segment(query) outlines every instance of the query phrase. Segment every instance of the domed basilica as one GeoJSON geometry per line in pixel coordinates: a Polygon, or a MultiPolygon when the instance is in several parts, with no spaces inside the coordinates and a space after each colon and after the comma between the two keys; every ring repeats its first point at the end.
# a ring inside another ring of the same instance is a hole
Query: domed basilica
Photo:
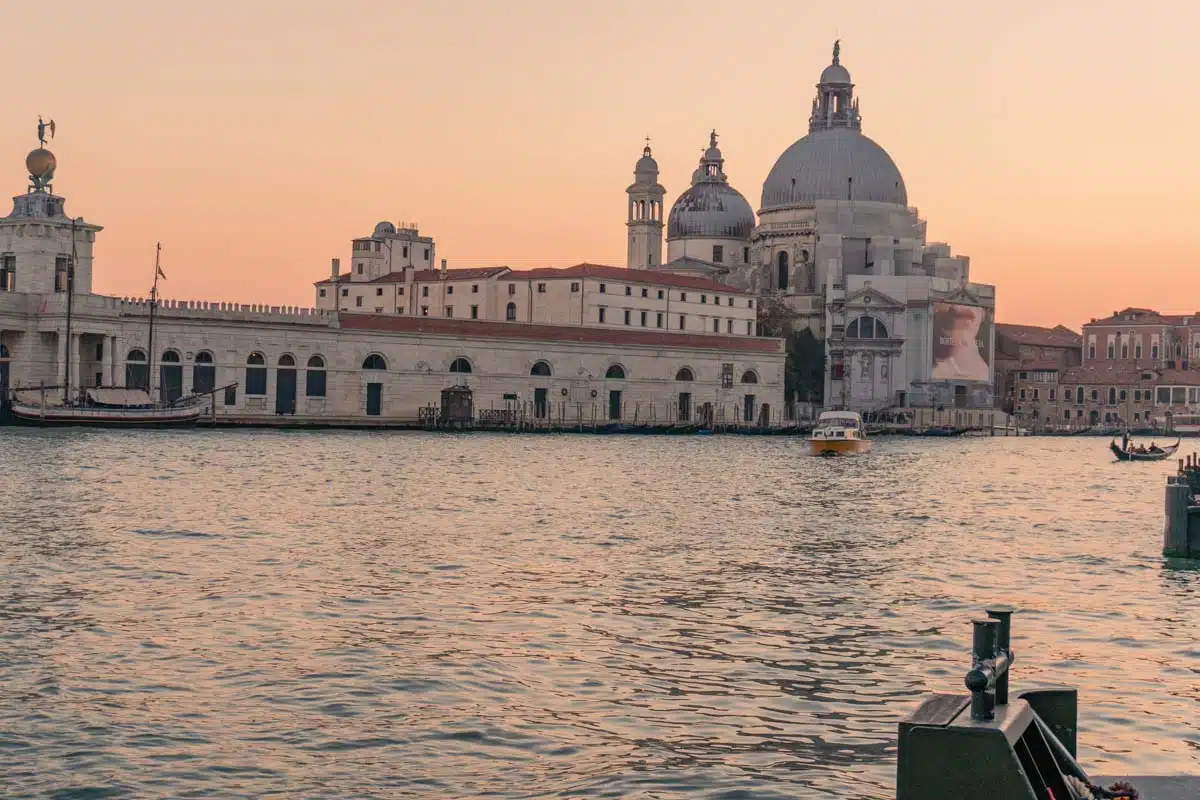
{"type": "Polygon", "coordinates": [[[760,307],[786,319],[791,330],[807,327],[827,343],[825,402],[864,410],[913,404],[976,407],[991,406],[991,326],[995,287],[969,282],[969,258],[952,255],[948,244],[926,242],[926,223],[909,204],[904,178],[886,150],[862,132],[862,119],[849,70],[840,61],[840,45],[835,42],[832,59],[817,82],[806,134],[782,152],[763,183],[757,217],[742,194],[730,184],[715,130],[688,187],[672,205],[666,221],[667,258],[662,258],[664,190],[649,145],[636,165],[634,183],[628,187],[628,267],[702,276],[760,295],[760,307]],[[987,369],[954,370],[939,361],[953,314],[937,310],[951,304],[972,308],[981,321],[974,338],[987,369]]]}

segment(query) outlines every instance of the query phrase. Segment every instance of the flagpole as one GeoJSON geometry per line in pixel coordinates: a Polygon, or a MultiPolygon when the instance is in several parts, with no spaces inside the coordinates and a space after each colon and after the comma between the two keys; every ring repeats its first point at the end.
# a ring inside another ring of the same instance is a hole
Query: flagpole
{"type": "Polygon", "coordinates": [[[154,382],[153,375],[154,353],[154,319],[157,300],[157,286],[160,270],[161,242],[156,242],[156,259],[154,280],[151,293],[150,315],[149,319],[148,370],[147,391],[153,402],[153,394],[154,382]]]}

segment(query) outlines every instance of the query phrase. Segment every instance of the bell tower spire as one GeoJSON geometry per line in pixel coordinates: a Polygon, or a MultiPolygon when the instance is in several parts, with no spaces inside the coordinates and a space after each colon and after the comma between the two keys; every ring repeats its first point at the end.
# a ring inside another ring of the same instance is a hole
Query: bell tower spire
{"type": "Polygon", "coordinates": [[[858,108],[858,103],[853,94],[853,85],[849,72],[840,62],[840,39],[833,44],[832,63],[824,69],[819,80],[810,118],[810,133],[820,130],[840,127],[861,130],[861,119],[858,108]]]}
{"type": "Polygon", "coordinates": [[[658,166],[652,154],[648,136],[642,155],[635,167],[635,181],[627,189],[628,202],[627,267],[633,269],[659,269],[662,263],[663,217],[663,203],[665,188],[658,183],[658,166]]]}

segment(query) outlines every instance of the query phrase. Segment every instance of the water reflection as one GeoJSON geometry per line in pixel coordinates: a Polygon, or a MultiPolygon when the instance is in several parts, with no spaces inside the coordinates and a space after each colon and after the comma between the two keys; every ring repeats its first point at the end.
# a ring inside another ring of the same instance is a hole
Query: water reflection
{"type": "Polygon", "coordinates": [[[723,438],[429,436],[340,433],[46,433],[6,430],[0,436],[5,502],[0,511],[0,768],[26,794],[68,789],[143,796],[353,795],[659,797],[888,797],[893,779],[895,722],[925,690],[960,691],[972,614],[991,602],[1015,604],[1016,679],[1080,685],[1084,759],[1108,772],[1196,772],[1200,765],[1193,723],[1199,624],[1189,610],[1200,572],[1158,558],[1164,465],[1113,465],[1091,440],[883,441],[869,458],[834,460],[803,459],[796,441],[723,438]]]}

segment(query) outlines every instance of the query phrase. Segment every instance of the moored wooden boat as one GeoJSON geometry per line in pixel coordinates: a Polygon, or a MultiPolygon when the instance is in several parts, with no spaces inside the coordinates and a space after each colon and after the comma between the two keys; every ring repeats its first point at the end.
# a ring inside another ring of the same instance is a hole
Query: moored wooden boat
{"type": "Polygon", "coordinates": [[[48,389],[40,387],[36,389],[17,389],[12,392],[11,412],[14,421],[20,424],[39,426],[94,426],[144,428],[194,425],[208,407],[206,400],[210,393],[188,396],[169,403],[154,402],[146,391],[139,389],[111,388],[95,388],[84,390],[77,401],[66,403],[48,389]]]}
{"type": "Polygon", "coordinates": [[[1115,457],[1120,461],[1153,461],[1164,460],[1174,454],[1180,445],[1181,440],[1177,439],[1176,443],[1164,448],[1154,448],[1145,452],[1141,452],[1125,449],[1114,439],[1110,441],[1110,447],[1115,457]]]}

